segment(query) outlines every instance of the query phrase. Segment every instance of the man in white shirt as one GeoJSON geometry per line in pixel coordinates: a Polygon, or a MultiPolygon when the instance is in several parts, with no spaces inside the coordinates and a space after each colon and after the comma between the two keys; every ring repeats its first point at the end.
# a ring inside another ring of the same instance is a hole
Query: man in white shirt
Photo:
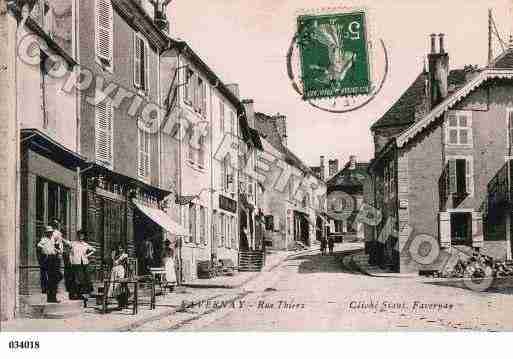
{"type": "Polygon", "coordinates": [[[87,243],[85,233],[82,229],[77,232],[77,239],[73,241],[70,241],[63,239],[63,242],[70,248],[69,253],[69,258],[71,269],[70,299],[84,299],[84,305],[87,305],[87,299],[92,289],[92,285],[89,276],[88,267],[89,261],[89,257],[97,250],[87,243]]]}
{"type": "Polygon", "coordinates": [[[62,278],[62,274],[60,272],[60,262],[59,257],[62,253],[62,245],[53,235],[54,229],[50,226],[46,226],[45,230],[45,234],[38,243],[38,247],[41,251],[42,256],[45,263],[45,270],[47,274],[47,302],[52,303],[59,303],[56,296],[58,284],[62,278]]]}
{"type": "Polygon", "coordinates": [[[62,226],[58,219],[52,219],[52,226],[54,230],[51,237],[55,240],[56,246],[60,249],[59,262],[60,267],[61,257],[62,259],[64,270],[64,279],[66,291],[70,292],[71,286],[71,267],[69,261],[69,251],[64,246],[64,238],[61,231],[62,226]]]}

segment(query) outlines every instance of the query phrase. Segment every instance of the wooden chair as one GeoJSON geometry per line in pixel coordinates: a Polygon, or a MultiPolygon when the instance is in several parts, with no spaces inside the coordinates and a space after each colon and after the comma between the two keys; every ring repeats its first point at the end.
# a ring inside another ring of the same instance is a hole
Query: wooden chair
{"type": "MultiPolygon", "coordinates": [[[[138,310],[138,290],[137,263],[137,258],[128,258],[124,266],[125,270],[125,277],[119,280],[118,283],[125,285],[122,287],[129,291],[131,285],[133,293],[130,294],[126,304],[128,305],[132,304],[133,314],[137,314],[138,310]]],[[[112,302],[111,300],[115,298],[110,292],[109,294],[109,289],[112,283],[111,279],[112,269],[112,265],[107,272],[105,270],[103,277],[103,290],[101,304],[103,313],[107,313],[108,305],[112,302]]]]}

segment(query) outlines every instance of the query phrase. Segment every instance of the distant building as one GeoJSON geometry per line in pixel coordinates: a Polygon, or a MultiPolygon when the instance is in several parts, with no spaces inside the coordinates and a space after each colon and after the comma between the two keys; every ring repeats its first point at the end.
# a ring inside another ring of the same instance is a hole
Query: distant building
{"type": "Polygon", "coordinates": [[[298,242],[306,246],[310,246],[318,239],[325,234],[326,210],[326,184],[319,176],[302,162],[286,145],[286,118],[282,115],[271,116],[256,112],[255,117],[255,127],[259,132],[264,151],[272,155],[274,159],[274,164],[271,168],[273,172],[265,184],[263,196],[264,210],[266,217],[266,235],[274,248],[281,249],[291,248],[298,242]],[[279,174],[286,174],[278,178],[279,174]]]}
{"type": "Polygon", "coordinates": [[[339,171],[328,178],[327,183],[328,213],[331,213],[333,218],[337,218],[337,212],[338,208],[333,207],[330,203],[330,199],[334,198],[335,193],[343,192],[351,198],[351,203],[345,203],[344,206],[352,209],[350,213],[344,214],[345,219],[341,220],[334,220],[333,232],[343,234],[353,234],[357,239],[364,240],[364,224],[356,220],[358,212],[364,201],[364,192],[370,180],[367,170],[369,163],[362,162],[358,162],[356,156],[350,156],[350,160],[345,164],[344,168],[339,171]]]}

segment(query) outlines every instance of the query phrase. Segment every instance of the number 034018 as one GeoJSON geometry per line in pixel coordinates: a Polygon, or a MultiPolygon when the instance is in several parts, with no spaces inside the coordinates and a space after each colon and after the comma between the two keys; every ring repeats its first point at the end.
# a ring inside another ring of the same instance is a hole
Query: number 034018
{"type": "Polygon", "coordinates": [[[28,350],[39,349],[40,345],[39,341],[35,340],[25,340],[19,341],[15,340],[11,340],[10,342],[9,340],[9,349],[17,350],[18,349],[28,350]]]}

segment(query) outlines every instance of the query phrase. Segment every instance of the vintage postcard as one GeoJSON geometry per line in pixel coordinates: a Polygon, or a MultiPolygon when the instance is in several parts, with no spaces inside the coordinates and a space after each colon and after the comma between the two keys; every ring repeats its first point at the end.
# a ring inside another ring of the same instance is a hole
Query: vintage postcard
{"type": "Polygon", "coordinates": [[[402,1],[224,0],[1,0],[0,7],[0,253],[1,332],[10,335],[9,351],[37,350],[42,343],[22,333],[63,332],[264,332],[287,331],[505,332],[513,330],[513,0],[402,1]]]}

